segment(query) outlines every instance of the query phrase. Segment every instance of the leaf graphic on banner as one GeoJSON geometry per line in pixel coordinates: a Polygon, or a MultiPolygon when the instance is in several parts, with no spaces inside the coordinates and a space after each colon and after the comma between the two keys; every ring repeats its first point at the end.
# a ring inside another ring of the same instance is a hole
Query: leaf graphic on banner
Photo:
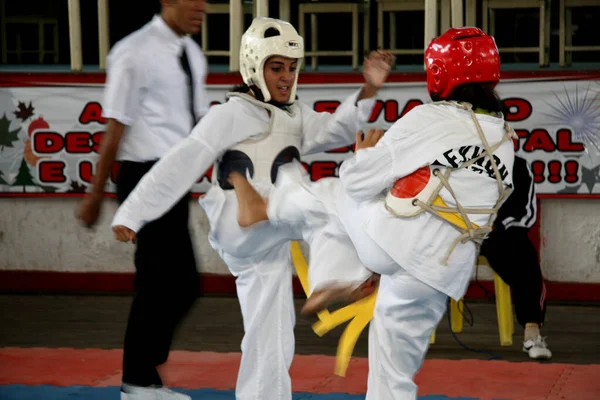
{"type": "Polygon", "coordinates": [[[86,186],[78,183],[78,182],[73,181],[70,186],[68,193],[85,193],[86,191],[86,186]]]}
{"type": "Polygon", "coordinates": [[[18,102],[18,110],[13,112],[17,118],[21,119],[23,122],[35,114],[33,113],[34,109],[31,102],[30,102],[29,106],[26,106],[26,104],[22,102],[18,102]]]}
{"type": "Polygon", "coordinates": [[[0,184],[4,185],[8,185],[8,181],[7,183],[3,178],[3,173],[4,172],[0,171],[0,184]]]}
{"type": "Polygon", "coordinates": [[[3,151],[5,146],[8,147],[13,147],[13,142],[18,140],[18,135],[20,128],[10,132],[10,125],[11,121],[6,118],[6,114],[3,114],[3,116],[0,120],[0,151],[3,151]]]}
{"type": "Polygon", "coordinates": [[[33,177],[30,172],[29,168],[24,158],[23,158],[20,166],[18,174],[15,180],[11,186],[23,186],[23,192],[27,191],[25,190],[26,186],[33,186],[37,187],[38,185],[34,182],[33,177]]]}

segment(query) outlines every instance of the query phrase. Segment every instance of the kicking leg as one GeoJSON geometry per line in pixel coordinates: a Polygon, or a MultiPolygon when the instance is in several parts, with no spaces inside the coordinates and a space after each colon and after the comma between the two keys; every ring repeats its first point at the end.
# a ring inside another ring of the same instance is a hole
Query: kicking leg
{"type": "Polygon", "coordinates": [[[309,280],[312,291],[301,310],[302,316],[309,316],[338,303],[342,305],[359,300],[373,293],[378,285],[379,275],[375,275],[362,264],[352,242],[343,229],[337,218],[332,216],[329,222],[311,238],[310,246],[309,280]]]}
{"type": "Polygon", "coordinates": [[[318,182],[305,182],[303,175],[297,173],[292,165],[280,169],[278,181],[271,194],[267,203],[245,178],[242,174],[235,172],[230,174],[229,181],[232,185],[238,198],[238,221],[241,226],[247,226],[267,220],[275,224],[285,224],[300,227],[304,240],[310,245],[309,282],[310,289],[307,300],[300,313],[305,316],[312,315],[335,303],[351,303],[369,295],[374,292],[379,278],[361,264],[352,243],[334,214],[337,201],[338,180],[322,180],[318,182]]]}
{"type": "Polygon", "coordinates": [[[247,227],[260,222],[268,220],[267,211],[267,203],[246,179],[243,175],[236,171],[233,171],[228,178],[229,183],[233,186],[238,200],[238,222],[240,226],[247,227]]]}

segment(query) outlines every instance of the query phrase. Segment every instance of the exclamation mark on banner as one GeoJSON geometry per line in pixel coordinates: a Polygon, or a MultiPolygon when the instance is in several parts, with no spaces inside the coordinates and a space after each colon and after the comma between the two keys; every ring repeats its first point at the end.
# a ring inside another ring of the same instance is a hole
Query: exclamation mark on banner
{"type": "Polygon", "coordinates": [[[531,164],[531,168],[534,175],[534,182],[536,183],[540,183],[544,182],[545,178],[544,176],[545,164],[543,161],[535,161],[531,164]]]}
{"type": "Polygon", "coordinates": [[[568,183],[575,183],[579,180],[578,173],[579,165],[577,161],[572,160],[565,162],[565,168],[566,172],[565,181],[568,183]]]}
{"type": "Polygon", "coordinates": [[[561,174],[562,165],[560,161],[550,161],[548,164],[549,174],[548,181],[552,183],[557,183],[561,181],[561,177],[560,172],[561,174]]]}

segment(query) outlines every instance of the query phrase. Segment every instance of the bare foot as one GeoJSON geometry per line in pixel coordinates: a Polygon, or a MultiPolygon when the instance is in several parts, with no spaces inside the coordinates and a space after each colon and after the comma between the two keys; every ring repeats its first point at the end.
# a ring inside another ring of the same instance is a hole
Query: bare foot
{"type": "Polygon", "coordinates": [[[248,227],[259,222],[268,220],[267,211],[267,203],[240,172],[232,172],[228,178],[229,183],[233,186],[238,200],[238,224],[243,227],[248,227]]]}
{"type": "Polygon", "coordinates": [[[379,275],[374,275],[360,285],[334,285],[312,293],[305,303],[300,312],[303,317],[309,317],[325,309],[333,304],[338,303],[350,304],[366,297],[374,293],[378,286],[379,280],[379,275]]]}

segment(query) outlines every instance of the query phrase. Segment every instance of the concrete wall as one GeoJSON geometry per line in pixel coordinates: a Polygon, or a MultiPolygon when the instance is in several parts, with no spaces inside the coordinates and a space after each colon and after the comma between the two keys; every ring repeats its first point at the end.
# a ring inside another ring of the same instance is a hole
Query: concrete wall
{"type": "MultiPolygon", "coordinates": [[[[116,200],[106,199],[101,221],[93,231],[79,225],[74,218],[75,209],[80,199],[76,198],[0,198],[0,270],[22,270],[76,272],[133,272],[133,245],[118,242],[113,239],[109,225],[116,208],[116,200]]],[[[542,199],[541,203],[542,267],[549,281],[595,283],[600,282],[600,199],[542,199]]],[[[193,202],[191,219],[199,266],[202,272],[229,275],[228,269],[207,241],[208,223],[200,206],[193,202]]],[[[491,274],[487,268],[480,268],[479,279],[491,279],[491,274]]]]}

